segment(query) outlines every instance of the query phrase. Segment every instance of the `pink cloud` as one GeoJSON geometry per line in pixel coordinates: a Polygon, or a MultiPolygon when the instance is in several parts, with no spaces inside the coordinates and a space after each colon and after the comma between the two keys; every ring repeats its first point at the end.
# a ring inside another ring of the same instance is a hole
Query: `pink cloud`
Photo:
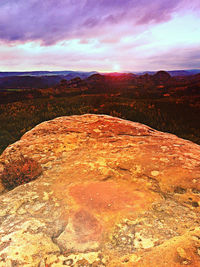
{"type": "Polygon", "coordinates": [[[199,0],[175,0],[171,1],[167,0],[108,0],[81,0],[77,1],[71,0],[61,0],[57,1],[53,0],[17,0],[6,0],[0,2],[0,39],[9,42],[13,42],[18,41],[23,42],[36,40],[46,45],[50,45],[62,40],[77,38],[81,38],[85,39],[89,38],[102,37],[108,33],[112,34],[112,28],[119,28],[124,22],[129,31],[138,25],[142,25],[154,23],[158,23],[169,20],[174,12],[183,9],[195,9],[200,8],[199,0]]]}

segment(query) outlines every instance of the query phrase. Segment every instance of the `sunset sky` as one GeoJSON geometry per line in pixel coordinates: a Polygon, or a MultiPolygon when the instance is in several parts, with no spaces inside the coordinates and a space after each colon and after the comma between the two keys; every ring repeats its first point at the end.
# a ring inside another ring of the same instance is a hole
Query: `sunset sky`
{"type": "Polygon", "coordinates": [[[0,71],[47,70],[80,70],[87,71],[91,70],[102,71],[129,71],[158,70],[163,69],[168,70],[200,68],[200,0],[195,0],[0,0],[0,71]]]}

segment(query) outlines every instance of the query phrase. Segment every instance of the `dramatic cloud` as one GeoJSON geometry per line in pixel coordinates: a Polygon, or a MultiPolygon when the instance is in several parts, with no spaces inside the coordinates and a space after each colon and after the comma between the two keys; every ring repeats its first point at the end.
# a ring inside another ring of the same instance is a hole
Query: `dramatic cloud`
{"type": "Polygon", "coordinates": [[[200,68],[200,56],[198,48],[200,44],[200,0],[194,0],[97,0],[0,0],[0,50],[1,70],[62,70],[66,69],[81,70],[114,71],[128,71],[186,68],[200,68]]]}
{"type": "Polygon", "coordinates": [[[164,53],[158,54],[160,55],[155,55],[151,57],[145,59],[146,63],[143,63],[154,67],[155,69],[159,69],[161,65],[161,61],[164,69],[170,70],[170,69],[174,70],[179,69],[196,69],[200,68],[200,47],[198,46],[192,46],[194,47],[186,48],[188,47],[176,48],[172,49],[164,53]]]}
{"type": "Polygon", "coordinates": [[[171,1],[167,0],[156,0],[152,1],[148,0],[100,0],[96,1],[92,0],[34,0],[1,0],[0,7],[0,39],[11,42],[15,41],[19,41],[23,42],[28,41],[38,40],[47,45],[53,44],[59,41],[76,38],[88,38],[101,37],[105,34],[110,34],[113,28],[116,35],[119,29],[119,34],[130,32],[134,33],[137,26],[158,23],[169,20],[174,13],[180,10],[197,8],[199,0],[175,0],[171,1]]]}

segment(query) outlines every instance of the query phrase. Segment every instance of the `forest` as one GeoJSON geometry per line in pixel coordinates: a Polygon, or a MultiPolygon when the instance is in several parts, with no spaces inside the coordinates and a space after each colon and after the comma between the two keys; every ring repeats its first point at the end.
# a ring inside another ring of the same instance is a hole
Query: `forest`
{"type": "MultiPolygon", "coordinates": [[[[16,83],[12,84],[12,80],[17,81],[11,77],[7,77],[9,87],[1,88],[0,93],[0,153],[10,144],[20,139],[23,134],[28,131],[41,122],[62,116],[78,115],[88,113],[101,114],[105,114],[145,124],[155,129],[173,134],[196,143],[200,145],[200,74],[181,76],[172,76],[168,73],[164,71],[160,71],[154,74],[147,74],[138,75],[130,73],[121,73],[100,74],[96,73],[84,78],[76,77],[68,80],[61,76],[53,78],[53,84],[51,84],[52,77],[48,81],[49,86],[42,86],[43,80],[41,84],[36,76],[37,81],[36,86],[33,76],[30,83],[30,76],[28,86],[23,86],[24,76],[16,89],[16,83]]],[[[20,76],[16,79],[20,80],[20,76]]]]}

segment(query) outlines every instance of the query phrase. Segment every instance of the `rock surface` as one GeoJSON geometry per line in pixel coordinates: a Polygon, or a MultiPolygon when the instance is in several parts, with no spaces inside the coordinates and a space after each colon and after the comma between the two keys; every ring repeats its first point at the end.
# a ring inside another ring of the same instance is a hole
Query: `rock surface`
{"type": "Polygon", "coordinates": [[[11,191],[6,192],[1,184],[0,209],[0,266],[36,266],[40,267],[81,266],[111,266],[115,267],[126,266],[200,266],[200,147],[194,143],[178,138],[171,134],[159,132],[144,125],[102,115],[85,115],[81,116],[62,117],[42,123],[24,135],[21,140],[9,146],[0,157],[1,163],[0,172],[8,159],[17,159],[22,155],[33,159],[40,163],[43,170],[40,176],[34,181],[17,187],[11,191]]]}

